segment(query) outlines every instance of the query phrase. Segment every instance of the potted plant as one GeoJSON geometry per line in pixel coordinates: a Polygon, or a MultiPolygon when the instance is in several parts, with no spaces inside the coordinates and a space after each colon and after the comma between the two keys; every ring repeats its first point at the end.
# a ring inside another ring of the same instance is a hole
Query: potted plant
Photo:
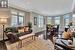
{"type": "Polygon", "coordinates": [[[30,22],[28,22],[29,31],[31,34],[32,30],[32,23],[30,22]]]}

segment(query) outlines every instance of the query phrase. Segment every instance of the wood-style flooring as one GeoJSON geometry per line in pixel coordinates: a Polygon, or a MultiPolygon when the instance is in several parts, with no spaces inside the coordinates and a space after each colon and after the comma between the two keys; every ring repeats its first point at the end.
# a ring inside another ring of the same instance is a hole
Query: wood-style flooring
{"type": "Polygon", "coordinates": [[[19,49],[22,50],[54,50],[54,46],[50,40],[46,40],[37,38],[35,41],[32,40],[26,43],[26,45],[24,44],[22,48],[19,49]]]}
{"type": "MultiPolygon", "coordinates": [[[[18,50],[54,50],[54,46],[50,40],[46,40],[38,38],[37,37],[35,41],[33,40],[31,40],[27,42],[23,43],[23,44],[22,48],[18,48],[18,50]]],[[[6,50],[5,46],[3,47],[1,43],[0,45],[0,50],[6,50]]]]}

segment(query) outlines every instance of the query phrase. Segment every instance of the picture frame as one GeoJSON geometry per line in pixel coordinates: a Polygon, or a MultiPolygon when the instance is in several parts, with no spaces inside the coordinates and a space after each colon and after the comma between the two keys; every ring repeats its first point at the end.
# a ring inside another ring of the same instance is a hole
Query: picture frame
{"type": "Polygon", "coordinates": [[[37,25],[37,17],[34,17],[34,25],[37,25]]]}

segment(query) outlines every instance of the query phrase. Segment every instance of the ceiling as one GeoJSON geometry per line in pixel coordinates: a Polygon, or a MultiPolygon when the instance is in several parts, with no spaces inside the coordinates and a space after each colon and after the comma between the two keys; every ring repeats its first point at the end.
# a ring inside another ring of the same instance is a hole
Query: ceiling
{"type": "Polygon", "coordinates": [[[9,5],[13,7],[18,7],[22,9],[27,11],[31,11],[42,14],[48,16],[52,16],[59,15],[67,13],[72,12],[73,6],[73,0],[9,0],[9,5]]]}
{"type": "Polygon", "coordinates": [[[4,8],[0,8],[0,18],[9,18],[10,14],[10,10],[8,8],[4,9],[6,8],[2,9],[4,8]]]}

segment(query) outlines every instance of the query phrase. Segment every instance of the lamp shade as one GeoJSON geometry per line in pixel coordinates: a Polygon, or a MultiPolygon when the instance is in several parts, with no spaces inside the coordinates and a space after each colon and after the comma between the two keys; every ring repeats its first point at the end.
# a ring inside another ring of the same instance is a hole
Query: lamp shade
{"type": "Polygon", "coordinates": [[[0,18],[0,24],[7,24],[7,18],[0,18]]]}

